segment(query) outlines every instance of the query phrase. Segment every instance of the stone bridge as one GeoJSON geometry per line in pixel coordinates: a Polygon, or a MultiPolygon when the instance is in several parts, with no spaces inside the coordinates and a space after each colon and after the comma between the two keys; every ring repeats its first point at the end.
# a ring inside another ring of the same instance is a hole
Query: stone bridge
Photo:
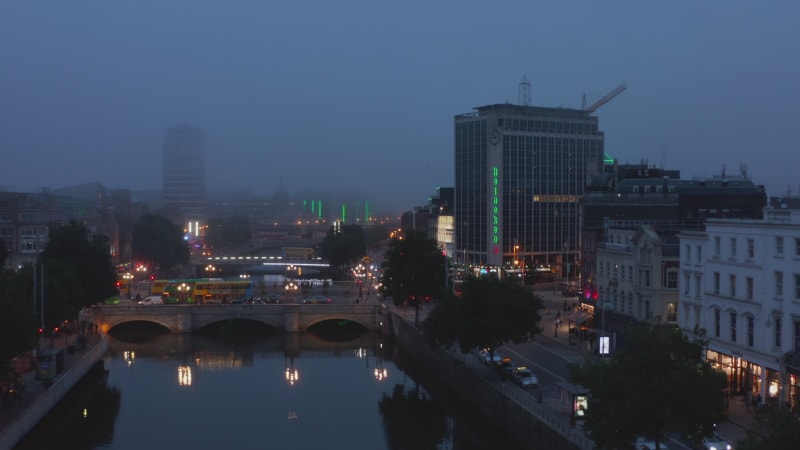
{"type": "Polygon", "coordinates": [[[190,333],[211,324],[232,319],[249,320],[260,322],[285,332],[295,332],[304,331],[315,324],[330,320],[348,320],[359,324],[371,331],[378,331],[382,326],[386,312],[383,304],[286,304],[246,305],[242,304],[230,305],[181,305],[103,305],[93,307],[91,320],[96,324],[99,330],[105,333],[120,324],[135,321],[143,321],[155,323],[163,326],[174,333],[190,333]]]}

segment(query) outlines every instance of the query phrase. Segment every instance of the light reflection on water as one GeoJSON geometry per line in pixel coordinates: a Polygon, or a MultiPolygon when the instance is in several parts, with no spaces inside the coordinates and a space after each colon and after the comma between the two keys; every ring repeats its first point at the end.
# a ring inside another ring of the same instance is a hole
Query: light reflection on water
{"type": "Polygon", "coordinates": [[[368,333],[348,342],[330,342],[303,332],[229,343],[197,335],[163,334],[145,342],[124,342],[113,338],[104,362],[108,374],[92,385],[104,395],[86,394],[58,412],[58,423],[66,423],[55,434],[49,421],[41,424],[49,438],[18,447],[22,449],[43,448],[64,448],[63,442],[71,442],[70,449],[217,449],[221,448],[330,449],[451,449],[468,450],[484,448],[519,448],[499,431],[486,425],[485,418],[451,395],[440,383],[407,372],[422,373],[402,356],[404,371],[397,366],[398,348],[381,343],[380,336],[368,333]]]}

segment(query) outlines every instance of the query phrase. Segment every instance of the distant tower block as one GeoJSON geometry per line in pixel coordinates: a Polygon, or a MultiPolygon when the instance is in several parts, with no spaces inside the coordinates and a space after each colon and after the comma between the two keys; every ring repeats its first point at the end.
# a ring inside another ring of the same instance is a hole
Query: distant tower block
{"type": "Polygon", "coordinates": [[[525,106],[530,106],[531,102],[531,85],[525,74],[523,77],[519,84],[518,105],[525,106]]]}

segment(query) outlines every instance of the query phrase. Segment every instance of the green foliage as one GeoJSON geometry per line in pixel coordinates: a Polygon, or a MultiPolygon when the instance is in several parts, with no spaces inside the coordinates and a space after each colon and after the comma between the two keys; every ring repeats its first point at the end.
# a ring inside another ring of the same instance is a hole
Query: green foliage
{"type": "Polygon", "coordinates": [[[320,253],[323,258],[329,261],[330,265],[336,267],[349,266],[358,261],[365,255],[366,247],[366,239],[364,229],[359,225],[352,224],[350,225],[343,225],[338,231],[332,227],[328,230],[324,239],[320,244],[320,253]]]}
{"type": "Polygon", "coordinates": [[[417,386],[407,392],[402,384],[397,384],[393,387],[391,396],[387,393],[383,393],[383,397],[378,403],[378,407],[383,417],[384,429],[389,449],[436,449],[448,433],[447,412],[426,396],[417,386]]]}
{"type": "Polygon", "coordinates": [[[0,268],[4,267],[9,254],[6,242],[1,238],[0,239],[0,268]]]}
{"type": "Polygon", "coordinates": [[[400,305],[406,302],[413,306],[418,306],[422,299],[440,299],[445,296],[446,260],[436,241],[427,237],[424,233],[409,231],[401,238],[395,238],[391,239],[382,264],[383,272],[381,280],[382,296],[391,297],[396,305],[400,305]]]}
{"type": "Polygon", "coordinates": [[[797,415],[793,414],[787,409],[778,409],[770,408],[760,412],[755,413],[755,418],[759,428],[765,430],[763,434],[750,433],[742,440],[738,442],[735,448],[739,450],[781,450],[795,448],[800,440],[800,421],[797,415]]]}
{"type": "Polygon", "coordinates": [[[227,247],[243,245],[249,242],[252,236],[251,226],[248,218],[235,215],[228,219],[218,218],[209,219],[208,227],[205,235],[206,243],[217,249],[227,247]]]}
{"type": "Polygon", "coordinates": [[[530,290],[511,281],[501,281],[491,277],[469,278],[464,282],[461,297],[450,296],[441,300],[423,323],[422,328],[427,340],[438,346],[447,347],[457,345],[462,352],[466,353],[478,347],[491,349],[492,353],[495,348],[507,342],[524,342],[541,331],[539,310],[542,309],[542,299],[534,294],[530,290]]]}
{"type": "MultiPolygon", "coordinates": [[[[20,271],[0,270],[0,367],[7,367],[13,358],[35,347],[36,332],[37,328],[33,304],[33,272],[31,266],[26,266],[20,271]]],[[[0,376],[5,375],[1,371],[0,376]]]]}
{"type": "Polygon", "coordinates": [[[189,259],[189,248],[183,238],[183,233],[181,228],[174,224],[165,217],[158,215],[148,214],[142,216],[135,222],[132,233],[133,258],[138,261],[146,261],[157,267],[157,270],[168,272],[177,266],[187,263],[189,259]]]}
{"type": "MultiPolygon", "coordinates": [[[[39,263],[45,266],[46,299],[50,301],[49,308],[51,313],[65,314],[56,320],[71,319],[83,307],[102,302],[110,296],[118,294],[115,286],[116,278],[110,254],[110,247],[107,237],[97,234],[92,235],[86,226],[75,221],[51,229],[45,248],[39,258],[39,263]]],[[[46,315],[49,309],[45,309],[46,315]]]]}
{"type": "Polygon", "coordinates": [[[703,343],[691,341],[678,329],[666,327],[642,327],[631,331],[626,348],[617,351],[607,360],[592,360],[570,367],[570,381],[588,389],[590,398],[585,427],[598,448],[621,448],[631,443],[637,435],[656,440],[672,432],[690,436],[697,440],[713,431],[714,424],[723,419],[724,401],[725,375],[702,360],[703,343]]]}

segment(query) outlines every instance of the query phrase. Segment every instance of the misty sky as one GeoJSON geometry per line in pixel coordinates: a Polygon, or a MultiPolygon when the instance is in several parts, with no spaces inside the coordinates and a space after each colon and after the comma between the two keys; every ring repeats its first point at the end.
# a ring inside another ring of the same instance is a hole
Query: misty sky
{"type": "Polygon", "coordinates": [[[257,194],[272,194],[281,178],[289,193],[332,188],[361,193],[375,204],[375,211],[421,206],[437,187],[453,185],[453,116],[490,103],[517,102],[518,82],[526,74],[532,85],[533,105],[580,108],[583,93],[590,104],[624,81],[629,88],[597,112],[609,152],[622,163],[646,160],[652,165],[681,170],[683,178],[718,175],[724,164],[732,175],[745,163],[754,182],[765,185],[768,195],[798,194],[800,153],[800,1],[510,1],[184,0],[86,1],[1,0],[0,9],[0,185],[8,190],[33,191],[95,181],[112,188],[153,189],[162,185],[162,141],[165,129],[183,122],[204,129],[207,143],[208,189],[250,188],[257,194]]]}

